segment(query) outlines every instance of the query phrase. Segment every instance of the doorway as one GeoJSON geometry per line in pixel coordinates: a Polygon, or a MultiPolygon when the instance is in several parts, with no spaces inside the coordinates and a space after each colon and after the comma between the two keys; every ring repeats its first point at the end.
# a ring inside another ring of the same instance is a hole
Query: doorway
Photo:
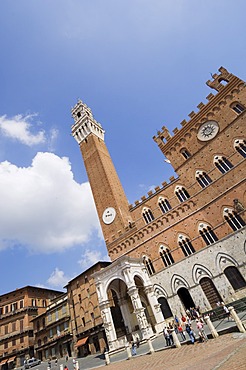
{"type": "Polygon", "coordinates": [[[181,287],[183,288],[178,289],[177,293],[182,303],[186,310],[188,309],[188,311],[191,307],[195,307],[195,304],[187,288],[181,287]]]}
{"type": "Polygon", "coordinates": [[[206,277],[205,277],[200,280],[200,284],[203,291],[206,297],[212,308],[215,308],[217,305],[217,303],[222,301],[222,299],[213,282],[210,278],[206,277]]]}
{"type": "Polygon", "coordinates": [[[158,302],[160,305],[161,310],[164,318],[165,319],[169,318],[173,316],[171,309],[166,298],[164,297],[160,297],[159,299],[158,297],[158,302]]]}

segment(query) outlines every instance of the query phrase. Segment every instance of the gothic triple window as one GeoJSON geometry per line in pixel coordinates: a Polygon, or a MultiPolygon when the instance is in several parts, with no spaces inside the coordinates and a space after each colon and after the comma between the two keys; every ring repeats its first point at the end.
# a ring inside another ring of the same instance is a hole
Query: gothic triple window
{"type": "Polygon", "coordinates": [[[246,156],[246,140],[242,139],[236,139],[234,143],[234,147],[241,156],[245,158],[246,156]]]}
{"type": "Polygon", "coordinates": [[[240,229],[245,226],[245,222],[244,221],[233,209],[225,208],[223,212],[223,215],[225,219],[229,225],[232,229],[234,231],[236,231],[240,229]]]}
{"type": "Polygon", "coordinates": [[[149,257],[143,256],[143,262],[150,276],[151,275],[155,273],[155,270],[151,260],[149,257]]]}
{"type": "Polygon", "coordinates": [[[150,209],[145,207],[143,210],[142,214],[144,219],[146,223],[147,224],[153,221],[154,220],[154,216],[151,210],[150,209]]]}
{"type": "Polygon", "coordinates": [[[175,190],[175,193],[180,202],[184,202],[185,201],[189,198],[190,198],[190,196],[186,189],[185,188],[181,186],[177,186],[175,190]]]}
{"type": "Polygon", "coordinates": [[[185,257],[186,257],[196,252],[190,240],[187,236],[181,235],[179,235],[178,239],[178,243],[185,257]]]}
{"type": "Polygon", "coordinates": [[[210,177],[203,171],[196,171],[196,179],[200,186],[203,188],[207,187],[212,181],[210,177]]]}
{"type": "Polygon", "coordinates": [[[162,212],[163,213],[167,213],[172,208],[168,200],[164,198],[160,197],[158,201],[158,204],[162,212]]]}
{"type": "Polygon", "coordinates": [[[241,104],[237,102],[236,102],[232,104],[231,107],[237,114],[240,114],[245,111],[245,107],[241,104]]]}
{"type": "Polygon", "coordinates": [[[215,166],[216,166],[221,173],[224,174],[230,170],[233,166],[231,162],[226,158],[223,156],[215,156],[214,161],[215,166]]]}
{"type": "Polygon", "coordinates": [[[210,226],[204,223],[200,223],[199,226],[199,232],[203,239],[206,244],[206,245],[210,245],[218,241],[218,238],[210,226]]]}
{"type": "Polygon", "coordinates": [[[160,256],[162,260],[165,267],[167,267],[173,264],[174,262],[174,260],[170,251],[168,248],[162,245],[160,247],[160,256]]]}

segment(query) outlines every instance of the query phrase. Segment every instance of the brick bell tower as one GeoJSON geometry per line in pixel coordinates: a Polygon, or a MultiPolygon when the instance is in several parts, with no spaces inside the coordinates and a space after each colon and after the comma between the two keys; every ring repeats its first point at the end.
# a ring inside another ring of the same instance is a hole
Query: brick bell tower
{"type": "Polygon", "coordinates": [[[106,245],[121,233],[128,229],[132,222],[129,210],[129,205],[126,196],[104,141],[104,131],[100,123],[95,120],[89,107],[80,100],[72,109],[72,116],[75,122],[72,127],[72,134],[78,143],[81,151],[88,177],[92,191],[97,211],[105,240],[106,245]]]}

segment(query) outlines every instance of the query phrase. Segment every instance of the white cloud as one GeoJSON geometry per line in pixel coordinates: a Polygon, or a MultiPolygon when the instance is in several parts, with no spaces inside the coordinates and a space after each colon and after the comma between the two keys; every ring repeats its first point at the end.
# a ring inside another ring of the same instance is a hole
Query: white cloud
{"type": "Polygon", "coordinates": [[[49,286],[61,289],[62,288],[69,282],[72,278],[65,275],[64,271],[60,270],[58,269],[60,268],[55,268],[55,272],[54,270],[51,275],[48,279],[47,282],[49,285],[49,286]]]}
{"type": "Polygon", "coordinates": [[[22,168],[12,164],[7,161],[0,163],[0,202],[1,206],[0,219],[0,249],[21,245],[26,247],[32,252],[49,253],[68,249],[75,245],[86,243],[90,240],[92,233],[96,231],[101,237],[101,233],[89,183],[78,184],[74,181],[73,176],[68,158],[61,158],[52,153],[45,153],[39,152],[34,158],[30,167],[22,168]]]}
{"type": "Polygon", "coordinates": [[[58,136],[59,131],[56,129],[51,129],[50,132],[50,136],[48,140],[48,150],[52,152],[53,152],[55,148],[54,147],[54,143],[55,143],[58,136]]]}
{"type": "Polygon", "coordinates": [[[0,116],[0,129],[1,133],[5,136],[21,142],[22,143],[28,146],[31,146],[46,142],[45,134],[44,130],[40,130],[37,134],[32,134],[30,131],[31,127],[31,123],[32,119],[38,115],[36,114],[32,114],[24,116],[20,114],[8,119],[6,115],[0,116]]]}
{"type": "Polygon", "coordinates": [[[79,264],[82,269],[84,270],[90,267],[99,261],[108,261],[110,260],[108,256],[109,255],[102,256],[102,253],[98,250],[91,250],[87,249],[83,254],[82,259],[78,261],[79,264]]]}

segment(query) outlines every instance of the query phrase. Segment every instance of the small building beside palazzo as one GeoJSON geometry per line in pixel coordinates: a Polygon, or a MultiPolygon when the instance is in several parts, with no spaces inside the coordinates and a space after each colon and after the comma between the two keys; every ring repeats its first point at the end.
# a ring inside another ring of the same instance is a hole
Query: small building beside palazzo
{"type": "Polygon", "coordinates": [[[45,312],[37,316],[32,320],[33,324],[35,341],[34,348],[36,357],[43,361],[46,360],[68,356],[72,356],[72,337],[70,327],[70,317],[69,308],[67,300],[67,293],[64,293],[53,299],[47,307],[45,312]]]}
{"type": "Polygon", "coordinates": [[[33,319],[38,315],[46,312],[46,309],[52,299],[61,295],[63,292],[30,286],[26,286],[0,296],[0,366],[2,370],[13,369],[11,368],[22,366],[25,359],[32,358],[35,354],[35,348],[34,350],[35,341],[33,325],[33,319]]]}
{"type": "Polygon", "coordinates": [[[108,346],[98,301],[98,298],[94,281],[93,274],[102,271],[110,265],[110,262],[103,262],[99,261],[79,275],[70,281],[66,285],[68,301],[68,305],[70,314],[70,327],[72,339],[72,352],[75,357],[82,357],[99,352],[103,353],[104,349],[108,346]]]}
{"type": "Polygon", "coordinates": [[[72,110],[73,119],[72,134],[79,145],[91,187],[107,248],[112,264],[93,274],[96,287],[101,315],[110,352],[125,346],[125,337],[130,336],[146,339],[161,332],[166,320],[182,313],[191,307],[198,306],[204,312],[213,309],[218,301],[228,303],[245,297],[246,290],[245,241],[245,213],[246,191],[245,187],[246,167],[245,163],[246,151],[245,127],[246,123],[246,83],[222,67],[206,84],[216,92],[207,96],[207,103],[198,104],[198,111],[189,113],[190,119],[181,121],[181,127],[174,129],[173,136],[164,125],[153,138],[166,159],[173,167],[176,174],[130,206],[104,141],[104,131],[100,123],[95,120],[91,111],[86,104],[79,100],[72,110]]]}

